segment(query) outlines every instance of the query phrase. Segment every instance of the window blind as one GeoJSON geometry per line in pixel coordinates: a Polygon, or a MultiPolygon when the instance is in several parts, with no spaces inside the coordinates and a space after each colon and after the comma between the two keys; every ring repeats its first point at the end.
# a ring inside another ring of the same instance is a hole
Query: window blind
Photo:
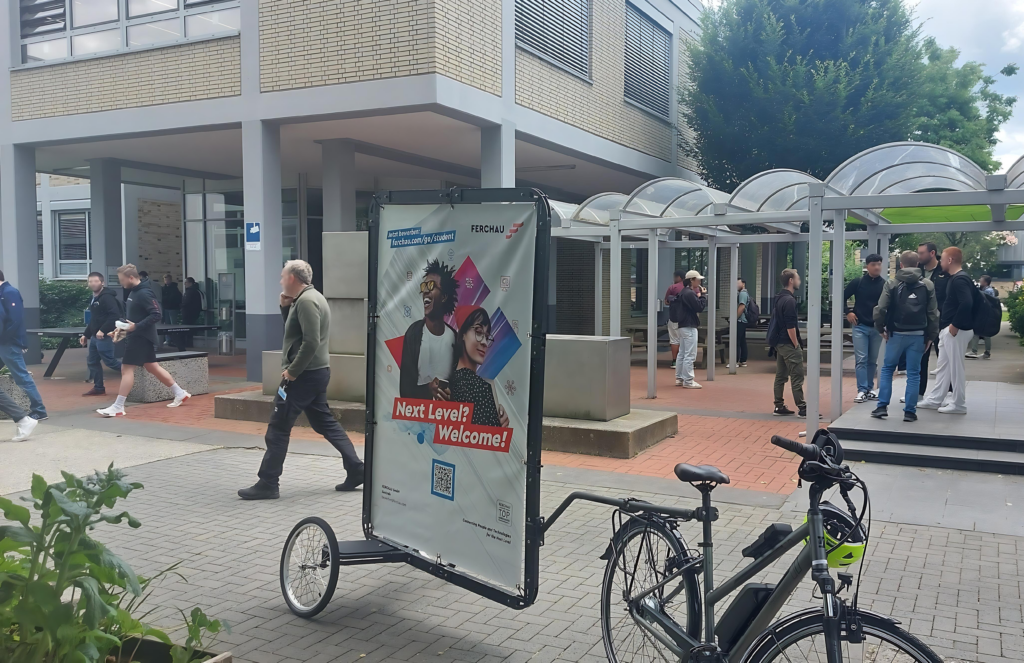
{"type": "Polygon", "coordinates": [[[624,68],[624,90],[626,98],[667,119],[669,115],[671,88],[671,34],[627,2],[626,7],[626,26],[624,68]]]}
{"type": "Polygon", "coordinates": [[[516,0],[516,36],[517,42],[582,76],[590,77],[590,0],[516,0]]]}

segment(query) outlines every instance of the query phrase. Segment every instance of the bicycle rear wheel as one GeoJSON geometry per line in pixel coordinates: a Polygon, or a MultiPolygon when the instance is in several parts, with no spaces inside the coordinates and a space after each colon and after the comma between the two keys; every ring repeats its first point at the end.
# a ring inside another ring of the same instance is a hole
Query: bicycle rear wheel
{"type": "MultiPolygon", "coordinates": [[[[677,533],[660,522],[631,517],[613,537],[613,553],[607,563],[602,589],[601,603],[602,633],[608,659],[613,663],[643,663],[649,661],[663,663],[678,660],[674,653],[636,623],[629,612],[628,605],[631,598],[643,593],[677,569],[684,559],[684,547],[677,533]]],[[[695,639],[699,639],[701,623],[701,599],[695,570],[691,570],[643,600],[653,602],[695,639]]]]}
{"type": "MultiPolygon", "coordinates": [[[[863,643],[849,643],[845,631],[842,635],[841,649],[844,663],[942,663],[942,659],[918,638],[882,617],[868,613],[860,613],[863,629],[863,643]]],[[[762,634],[742,659],[742,663],[823,663],[827,660],[823,630],[823,616],[819,611],[796,619],[777,628],[771,628],[762,634]]]]}

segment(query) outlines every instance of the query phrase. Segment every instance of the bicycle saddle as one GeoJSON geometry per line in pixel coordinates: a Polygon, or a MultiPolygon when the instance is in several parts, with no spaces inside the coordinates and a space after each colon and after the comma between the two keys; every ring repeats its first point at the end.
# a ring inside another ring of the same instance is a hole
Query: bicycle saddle
{"type": "Polygon", "coordinates": [[[675,465],[674,471],[678,479],[684,482],[693,483],[706,483],[727,484],[731,483],[729,477],[716,468],[709,465],[695,466],[683,463],[675,465]]]}

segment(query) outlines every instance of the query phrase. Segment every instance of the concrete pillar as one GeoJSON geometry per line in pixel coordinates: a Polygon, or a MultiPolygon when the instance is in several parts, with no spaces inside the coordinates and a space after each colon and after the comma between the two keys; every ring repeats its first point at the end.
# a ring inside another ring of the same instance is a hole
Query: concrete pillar
{"type": "Polygon", "coordinates": [[[323,232],[331,232],[356,231],[356,177],[354,144],[343,139],[321,141],[323,176],[323,232]]]}
{"type": "Polygon", "coordinates": [[[718,284],[717,280],[718,264],[718,251],[717,242],[714,237],[708,237],[708,261],[704,284],[707,288],[707,334],[705,356],[707,371],[706,377],[707,381],[714,381],[715,375],[715,358],[717,311],[718,300],[717,295],[718,284]]]}
{"type": "Polygon", "coordinates": [[[516,186],[515,165],[515,124],[505,119],[500,125],[481,128],[481,187],[486,188],[511,188],[516,186]]]}
{"type": "Polygon", "coordinates": [[[280,274],[283,264],[282,239],[282,210],[280,152],[280,126],[256,120],[242,122],[244,210],[246,222],[259,222],[261,229],[261,245],[259,250],[245,250],[246,325],[247,379],[258,382],[262,380],[262,352],[266,350],[280,350],[282,346],[283,326],[279,308],[280,274]]]}
{"type": "MultiPolygon", "coordinates": [[[[112,159],[95,159],[89,161],[90,171],[90,225],[92,260],[92,270],[103,273],[110,284],[117,285],[116,269],[124,263],[124,249],[122,239],[123,220],[121,186],[121,165],[112,159]]],[[[138,265],[139,270],[148,270],[146,265],[138,265]]]]}
{"type": "Polygon", "coordinates": [[[651,399],[656,398],[656,371],[657,367],[658,315],[660,304],[657,285],[659,254],[657,229],[648,229],[648,261],[647,324],[647,398],[651,399]]]}
{"type": "Polygon", "coordinates": [[[730,307],[729,320],[729,329],[730,339],[728,351],[729,363],[728,371],[730,375],[737,373],[737,351],[738,299],[737,283],[739,276],[739,245],[733,244],[730,249],[729,303],[730,307]]]}
{"type": "MultiPolygon", "coordinates": [[[[0,145],[0,253],[4,278],[20,291],[24,302],[24,316],[26,328],[39,327],[40,311],[36,223],[35,147],[20,145],[0,145]]],[[[36,364],[42,361],[38,335],[28,335],[29,346],[25,359],[27,364],[36,364]]]]}

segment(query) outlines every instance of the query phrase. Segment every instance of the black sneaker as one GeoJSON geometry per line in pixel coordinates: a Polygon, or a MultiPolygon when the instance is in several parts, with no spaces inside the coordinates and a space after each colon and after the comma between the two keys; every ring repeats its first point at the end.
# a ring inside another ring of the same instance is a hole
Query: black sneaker
{"type": "Polygon", "coordinates": [[[984,359],[990,359],[991,357],[991,356],[990,352],[985,352],[982,357],[984,359]]]}
{"type": "Polygon", "coordinates": [[[873,418],[884,418],[888,416],[887,407],[881,406],[876,408],[870,413],[873,418]]]}
{"type": "Polygon", "coordinates": [[[238,496],[244,500],[252,500],[275,499],[279,499],[279,487],[267,484],[260,480],[251,487],[241,489],[237,491],[238,496]]]}
{"type": "MultiPolygon", "coordinates": [[[[801,418],[806,418],[807,414],[806,408],[801,408],[798,412],[798,417],[801,418]]],[[[822,419],[822,415],[820,412],[818,415],[818,420],[822,419]]]]}
{"type": "Polygon", "coordinates": [[[772,413],[776,416],[790,416],[794,414],[794,412],[783,405],[784,406],[777,406],[772,413]]]}
{"type": "Polygon", "coordinates": [[[918,420],[918,418],[915,412],[906,412],[905,410],[903,421],[906,422],[914,422],[918,420]]]}
{"type": "Polygon", "coordinates": [[[354,491],[364,483],[364,468],[360,467],[358,471],[349,471],[344,482],[335,486],[335,491],[346,492],[354,491]]]}

